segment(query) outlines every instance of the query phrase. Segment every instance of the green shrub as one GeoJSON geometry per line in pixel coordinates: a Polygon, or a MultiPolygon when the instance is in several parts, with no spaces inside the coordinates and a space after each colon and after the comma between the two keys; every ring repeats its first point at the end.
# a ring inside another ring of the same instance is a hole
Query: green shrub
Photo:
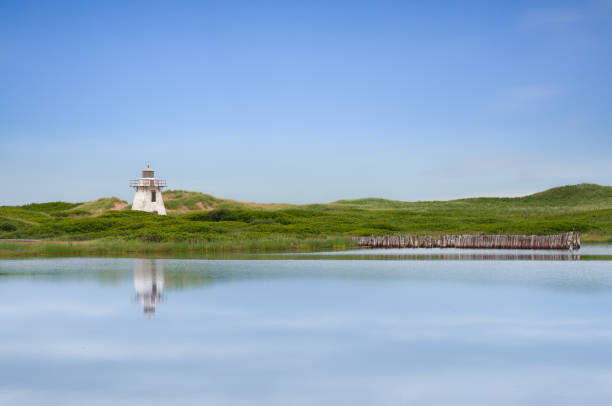
{"type": "Polygon", "coordinates": [[[192,213],[184,215],[183,218],[187,220],[194,221],[211,221],[210,214],[212,212],[195,212],[197,213],[192,213]]]}
{"type": "Polygon", "coordinates": [[[263,218],[259,219],[255,219],[249,222],[250,225],[276,225],[281,224],[269,218],[263,218]]]}
{"type": "Polygon", "coordinates": [[[28,210],[41,212],[51,214],[49,213],[61,211],[68,210],[75,207],[79,205],[79,203],[73,203],[57,201],[58,202],[37,203],[33,203],[21,206],[21,208],[28,210]]]}
{"type": "Polygon", "coordinates": [[[220,209],[216,209],[209,212],[208,212],[207,216],[209,220],[218,222],[221,221],[226,221],[233,220],[235,217],[232,212],[231,210],[222,208],[220,209]]]}
{"type": "Polygon", "coordinates": [[[5,222],[4,223],[0,223],[0,229],[1,231],[12,232],[17,230],[18,229],[16,225],[11,223],[5,222]]]}

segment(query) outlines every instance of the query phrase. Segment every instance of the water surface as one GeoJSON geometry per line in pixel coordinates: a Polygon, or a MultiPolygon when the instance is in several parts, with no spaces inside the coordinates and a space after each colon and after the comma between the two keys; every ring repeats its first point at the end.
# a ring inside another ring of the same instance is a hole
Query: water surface
{"type": "Polygon", "coordinates": [[[431,405],[608,404],[612,401],[612,262],[546,259],[509,261],[491,260],[383,260],[380,255],[398,259],[412,254],[367,250],[372,259],[344,260],[321,255],[315,262],[294,255],[284,260],[186,260],[87,258],[0,261],[0,404],[125,405],[370,405],[427,404],[431,405]]]}

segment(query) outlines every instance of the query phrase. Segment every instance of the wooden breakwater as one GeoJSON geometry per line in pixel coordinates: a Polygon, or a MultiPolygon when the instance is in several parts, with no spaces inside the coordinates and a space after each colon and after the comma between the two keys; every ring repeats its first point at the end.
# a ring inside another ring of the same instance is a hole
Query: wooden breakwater
{"type": "Polygon", "coordinates": [[[374,248],[457,248],[490,249],[578,249],[580,245],[580,232],[569,232],[560,234],[543,236],[535,235],[455,235],[429,236],[418,236],[392,235],[357,237],[359,247],[374,248]]]}

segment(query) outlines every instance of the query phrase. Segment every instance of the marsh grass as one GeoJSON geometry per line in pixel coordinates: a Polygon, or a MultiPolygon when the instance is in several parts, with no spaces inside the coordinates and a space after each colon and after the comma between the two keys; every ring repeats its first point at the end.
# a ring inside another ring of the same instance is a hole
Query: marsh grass
{"type": "Polygon", "coordinates": [[[34,255],[100,255],[167,252],[282,251],[345,248],[353,246],[352,237],[366,235],[404,234],[413,235],[470,234],[555,234],[574,230],[582,233],[584,242],[612,242],[612,187],[584,184],[559,188],[519,198],[481,198],[426,202],[402,202],[371,198],[339,201],[328,204],[300,205],[254,205],[229,201],[194,192],[179,191],[167,192],[168,201],[176,203],[183,211],[164,216],[128,210],[109,211],[119,199],[111,198],[78,204],[56,202],[33,205],[0,207],[0,239],[39,239],[49,241],[35,246],[0,245],[0,256],[9,256],[13,252],[30,252],[34,255]]]}
{"type": "Polygon", "coordinates": [[[326,250],[342,250],[356,247],[355,239],[344,237],[307,238],[305,239],[282,237],[253,240],[182,241],[162,242],[145,242],[137,240],[110,240],[106,239],[87,241],[0,242],[0,258],[45,257],[92,256],[203,256],[218,253],[251,253],[290,252],[306,252],[326,250]]]}

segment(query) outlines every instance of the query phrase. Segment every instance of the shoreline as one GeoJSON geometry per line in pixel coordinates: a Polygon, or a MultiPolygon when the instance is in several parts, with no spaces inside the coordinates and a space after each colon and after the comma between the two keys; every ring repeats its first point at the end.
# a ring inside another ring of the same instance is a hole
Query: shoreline
{"type": "MultiPolygon", "coordinates": [[[[126,257],[140,256],[189,257],[234,256],[241,254],[265,254],[306,253],[320,251],[337,251],[364,248],[359,246],[358,239],[351,236],[330,236],[321,238],[301,238],[289,237],[265,239],[245,239],[206,241],[148,242],[137,240],[105,239],[80,241],[58,240],[27,240],[21,239],[11,240],[5,239],[0,241],[0,259],[63,257],[82,257],[109,256],[126,257]]],[[[588,234],[581,234],[582,245],[595,245],[612,243],[612,235],[588,234]]]]}
{"type": "Polygon", "coordinates": [[[335,251],[358,248],[357,243],[350,237],[329,237],[318,239],[280,238],[276,239],[173,242],[147,242],[136,240],[95,240],[81,241],[47,240],[30,241],[6,240],[0,241],[0,259],[50,257],[81,257],[104,256],[154,256],[158,255],[171,256],[207,256],[220,254],[287,253],[296,252],[335,251]]]}

